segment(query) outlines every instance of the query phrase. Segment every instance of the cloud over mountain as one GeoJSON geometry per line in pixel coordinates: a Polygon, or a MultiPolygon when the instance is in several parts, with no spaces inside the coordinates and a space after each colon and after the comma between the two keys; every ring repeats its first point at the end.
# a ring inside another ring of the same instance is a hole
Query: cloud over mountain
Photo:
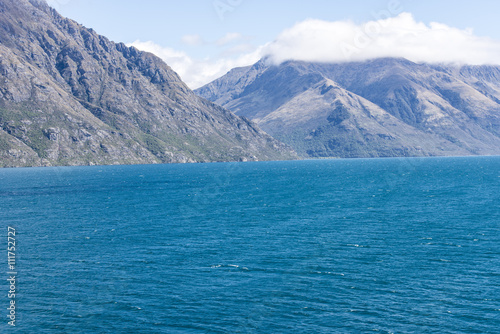
{"type": "Polygon", "coordinates": [[[471,29],[462,30],[439,23],[426,24],[418,21],[409,13],[402,13],[394,17],[358,24],[348,21],[337,21],[333,22],[310,19],[299,23],[281,33],[274,42],[265,48],[264,53],[268,55],[277,63],[287,60],[298,60],[318,62],[335,62],[360,61],[384,57],[402,57],[416,62],[441,63],[464,63],[473,65],[500,64],[500,41],[496,41],[489,38],[476,36],[471,29]]]}
{"type": "MultiPolygon", "coordinates": [[[[153,52],[167,62],[187,83],[192,88],[197,88],[223,75],[233,68],[250,65],[265,56],[277,64],[287,60],[299,60],[313,62],[333,63],[366,60],[389,57],[396,58],[404,58],[419,63],[447,63],[477,65],[500,65],[500,41],[475,35],[473,29],[459,29],[440,23],[426,24],[418,21],[409,13],[402,13],[393,17],[386,17],[376,20],[359,24],[349,21],[326,21],[311,19],[300,22],[279,34],[273,42],[258,46],[245,42],[245,38],[237,33],[230,33],[211,43],[221,50],[218,57],[200,59],[192,57],[185,52],[161,46],[151,41],[136,41],[129,44],[145,51],[153,52]]],[[[200,36],[187,36],[186,40],[187,44],[199,44],[200,36]]]]}

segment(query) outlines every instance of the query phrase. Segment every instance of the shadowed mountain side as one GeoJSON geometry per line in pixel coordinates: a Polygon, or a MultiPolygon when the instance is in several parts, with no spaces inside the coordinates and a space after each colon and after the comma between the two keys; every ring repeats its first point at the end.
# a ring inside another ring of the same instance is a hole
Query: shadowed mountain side
{"type": "Polygon", "coordinates": [[[0,166],[15,166],[117,164],[266,160],[292,159],[297,157],[290,148],[266,134],[250,121],[195,95],[169,66],[152,54],[112,42],[77,23],[60,15],[41,0],[0,0],[0,166]]]}

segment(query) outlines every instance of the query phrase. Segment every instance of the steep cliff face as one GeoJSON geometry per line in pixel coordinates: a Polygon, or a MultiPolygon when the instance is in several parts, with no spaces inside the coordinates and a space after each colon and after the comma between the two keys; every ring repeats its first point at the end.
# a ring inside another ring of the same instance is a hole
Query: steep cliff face
{"type": "Polygon", "coordinates": [[[296,158],[295,152],[262,131],[252,122],[195,95],[169,66],[152,54],[112,42],[77,23],[60,15],[41,0],[0,0],[0,166],[70,165],[229,161],[263,160],[296,158]]]}
{"type": "Polygon", "coordinates": [[[348,157],[467,155],[500,154],[500,66],[464,66],[460,67],[419,64],[403,59],[386,58],[363,62],[331,64],[289,61],[276,66],[262,60],[253,66],[234,70],[227,75],[197,90],[198,94],[254,120],[268,133],[290,145],[303,156],[320,157],[336,156],[348,157]]]}

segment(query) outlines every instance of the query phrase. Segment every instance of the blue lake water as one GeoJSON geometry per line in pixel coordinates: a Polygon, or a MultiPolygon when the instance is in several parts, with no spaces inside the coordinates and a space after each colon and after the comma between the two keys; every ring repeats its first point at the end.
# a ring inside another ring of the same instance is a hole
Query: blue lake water
{"type": "MultiPolygon", "coordinates": [[[[0,286],[1,333],[34,333],[500,333],[500,157],[467,158],[373,159],[171,165],[6,169],[0,170],[1,247],[7,247],[7,226],[15,227],[17,234],[16,328],[7,325],[8,285],[4,278],[0,286]]],[[[7,278],[7,251],[0,259],[3,277],[7,278]]]]}

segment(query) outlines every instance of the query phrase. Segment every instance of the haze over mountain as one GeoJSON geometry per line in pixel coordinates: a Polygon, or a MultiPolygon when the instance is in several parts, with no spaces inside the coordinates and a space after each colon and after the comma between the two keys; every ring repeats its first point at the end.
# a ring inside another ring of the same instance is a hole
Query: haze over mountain
{"type": "Polygon", "coordinates": [[[79,24],[60,15],[42,0],[0,0],[0,166],[71,165],[180,162],[237,161],[296,158],[292,150],[260,130],[255,124],[195,95],[169,66],[152,54],[112,42],[79,24]]]}
{"type": "Polygon", "coordinates": [[[222,77],[196,91],[199,95],[253,120],[267,132],[291,146],[300,154],[307,157],[364,157],[397,156],[482,155],[500,154],[500,66],[470,66],[419,64],[402,58],[380,58],[356,62],[326,63],[298,61],[285,61],[277,65],[274,60],[264,59],[252,66],[234,69],[222,77]]]}

